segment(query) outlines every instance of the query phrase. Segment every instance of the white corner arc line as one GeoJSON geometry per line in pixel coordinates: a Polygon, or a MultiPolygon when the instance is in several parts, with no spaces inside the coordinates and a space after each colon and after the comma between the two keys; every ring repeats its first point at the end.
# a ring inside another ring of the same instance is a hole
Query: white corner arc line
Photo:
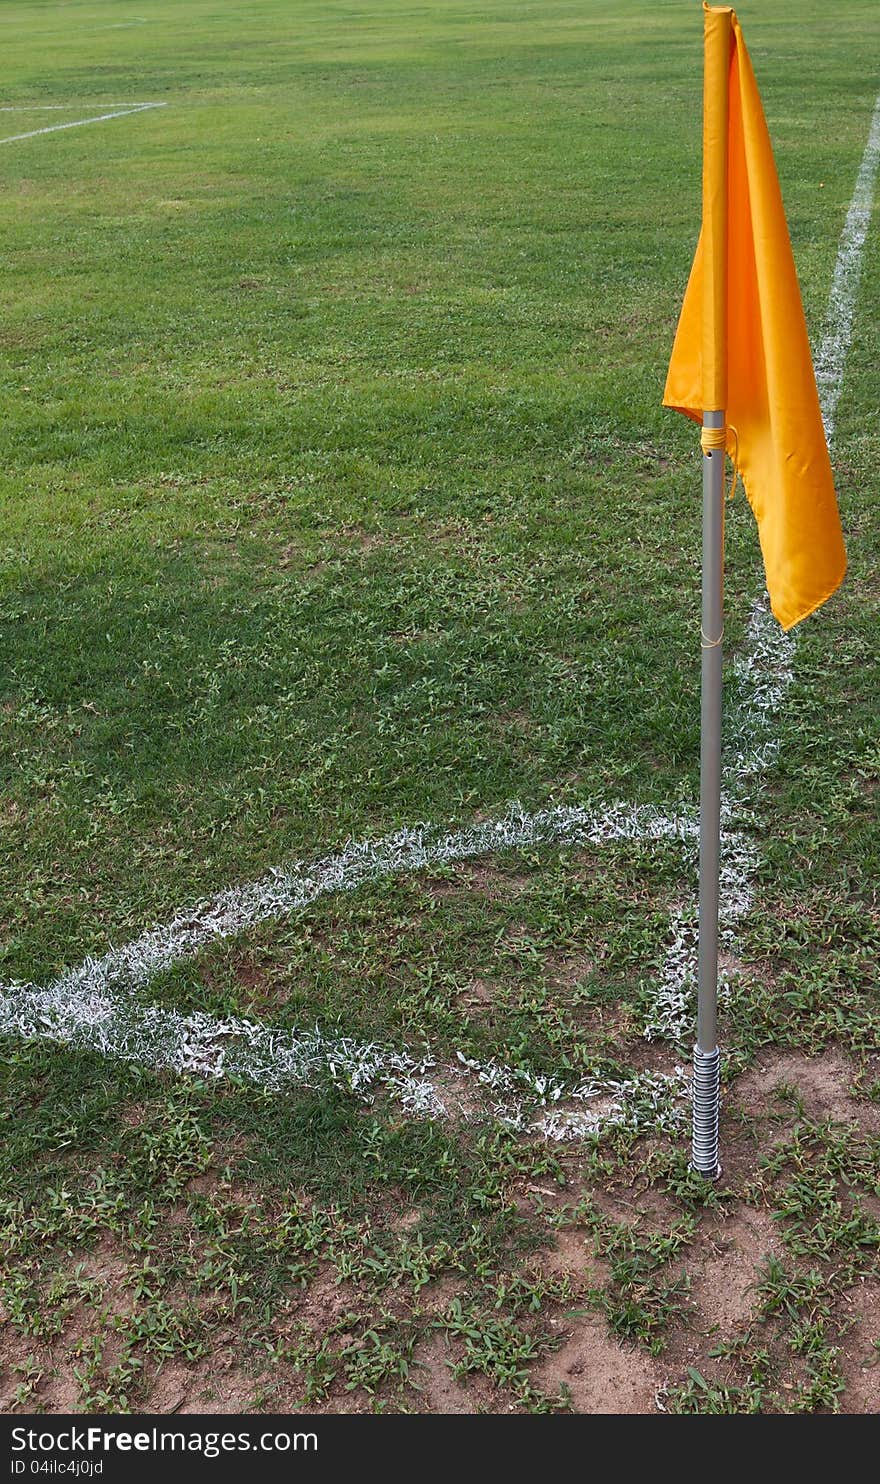
{"type": "Polygon", "coordinates": [[[503,817],[444,835],[421,828],[403,830],[379,840],[352,842],[337,854],[274,871],[252,883],[220,893],[120,949],[67,972],[43,989],[30,984],[9,984],[0,992],[0,1033],[67,1044],[160,1070],[244,1081],[272,1091],[329,1077],[368,1099],[380,1088],[414,1114],[445,1116],[450,1100],[449,1083],[465,1078],[494,1117],[514,1128],[529,1128],[554,1141],[586,1138],[613,1124],[636,1126],[646,1113],[669,1129],[681,1118],[682,1072],[633,1074],[622,1081],[589,1079],[567,1089],[561,1082],[495,1064],[481,1065],[463,1057],[442,1071],[443,1092],[428,1074],[435,1063],[386,1046],[315,1030],[295,1031],[238,1017],[218,1017],[202,1012],[184,1013],[137,1001],[136,995],[156,974],[211,942],[302,909],[327,893],[353,890],[384,878],[509,850],[564,843],[601,845],[625,841],[671,842],[693,853],[698,832],[693,810],[669,814],[647,805],[605,808],[557,807],[530,814],[514,806],[503,817]]]}
{"type": "Polygon", "coordinates": [[[88,125],[167,106],[165,102],[148,102],[91,117],[44,127],[0,139],[0,145],[33,138],[50,133],[88,125]]]}
{"type": "Polygon", "coordinates": [[[0,1001],[0,1030],[5,1029],[9,1015],[15,1016],[15,1005],[47,995],[46,1005],[76,991],[87,991],[93,1009],[98,995],[137,991],[171,964],[192,956],[211,942],[232,937],[259,924],[301,911],[328,893],[352,891],[387,878],[491,854],[551,844],[599,845],[625,841],[672,841],[692,848],[698,832],[694,810],[668,814],[649,805],[615,805],[598,809],[563,805],[530,814],[513,805],[502,818],[445,834],[423,827],[406,828],[383,838],[349,842],[340,852],[272,871],[257,880],[228,889],[178,914],[168,923],[149,930],[134,941],[62,974],[45,990],[23,984],[4,985],[0,1001]]]}

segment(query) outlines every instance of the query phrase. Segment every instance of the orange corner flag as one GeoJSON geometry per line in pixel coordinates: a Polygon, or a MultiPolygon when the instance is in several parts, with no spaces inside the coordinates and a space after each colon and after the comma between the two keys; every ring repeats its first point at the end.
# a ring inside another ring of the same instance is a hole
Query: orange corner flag
{"type": "Polygon", "coordinates": [[[840,585],[846,569],[845,552],[803,310],[776,170],[760,97],[739,22],[732,8],[704,6],[706,83],[704,103],[703,223],[675,339],[662,403],[700,422],[704,410],[726,413],[726,451],[734,458],[757,522],[772,610],[784,629],[789,629],[825,602],[840,585]]]}

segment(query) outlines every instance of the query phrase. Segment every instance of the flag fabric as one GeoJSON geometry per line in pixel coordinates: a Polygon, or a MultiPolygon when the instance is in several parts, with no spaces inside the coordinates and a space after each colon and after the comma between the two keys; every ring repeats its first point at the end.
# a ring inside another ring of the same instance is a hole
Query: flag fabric
{"type": "Polygon", "coordinates": [[[724,444],[738,471],[757,522],[772,610],[784,629],[789,629],[825,602],[840,585],[846,569],[846,557],[802,304],[779,184],[761,101],[739,22],[732,8],[704,6],[706,79],[704,104],[703,223],[674,341],[663,403],[700,422],[704,410],[726,413],[724,444]]]}

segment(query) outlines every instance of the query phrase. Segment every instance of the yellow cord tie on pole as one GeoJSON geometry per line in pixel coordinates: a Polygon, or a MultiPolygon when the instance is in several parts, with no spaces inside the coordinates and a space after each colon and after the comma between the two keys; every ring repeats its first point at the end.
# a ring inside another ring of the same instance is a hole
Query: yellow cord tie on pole
{"type": "Polygon", "coordinates": [[[700,437],[701,449],[704,456],[708,456],[714,451],[726,451],[728,432],[734,435],[735,451],[731,456],[733,468],[733,475],[727,499],[733,500],[739,475],[738,460],[739,447],[737,430],[733,425],[729,424],[722,428],[714,428],[702,427],[700,437]]]}
{"type": "Polygon", "coordinates": [[[727,432],[726,426],[719,428],[709,428],[704,426],[701,430],[700,442],[703,453],[708,454],[716,450],[726,450],[727,432]]]}

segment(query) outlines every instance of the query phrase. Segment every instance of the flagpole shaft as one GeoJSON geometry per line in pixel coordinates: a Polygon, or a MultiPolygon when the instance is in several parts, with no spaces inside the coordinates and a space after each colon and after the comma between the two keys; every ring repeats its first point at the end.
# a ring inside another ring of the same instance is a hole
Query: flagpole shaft
{"type": "MultiPolygon", "coordinates": [[[[694,1061],[692,1165],[706,1178],[715,1178],[719,1172],[718,1149],[720,1055],[717,1044],[717,1003],[720,843],[724,515],[724,450],[716,449],[703,453],[703,524],[701,662],[701,718],[699,918],[697,1033],[694,1061]]],[[[724,410],[704,411],[703,426],[718,430],[726,424],[724,410]]]]}

